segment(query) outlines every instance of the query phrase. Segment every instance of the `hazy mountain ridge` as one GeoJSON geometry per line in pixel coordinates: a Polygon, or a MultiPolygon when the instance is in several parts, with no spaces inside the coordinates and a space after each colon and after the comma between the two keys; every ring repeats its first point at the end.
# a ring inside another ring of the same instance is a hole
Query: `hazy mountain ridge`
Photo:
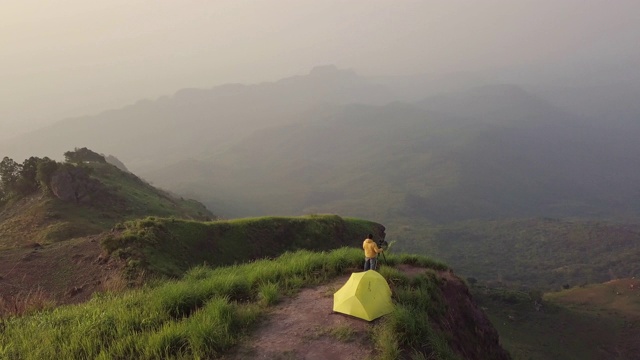
{"type": "Polygon", "coordinates": [[[164,186],[179,186],[185,190],[193,185],[198,188],[197,181],[207,181],[222,193],[228,193],[233,188],[243,188],[243,194],[234,193],[242,198],[248,192],[255,196],[271,196],[271,200],[263,202],[265,206],[270,206],[270,211],[285,212],[304,211],[299,203],[293,208],[283,208],[291,197],[301,193],[307,206],[317,206],[310,199],[315,198],[319,201],[326,202],[326,197],[318,195],[323,194],[344,200],[346,196],[357,201],[377,190],[381,193],[394,192],[392,186],[410,174],[395,174],[389,170],[388,162],[409,156],[425,145],[419,142],[422,136],[429,133],[429,122],[424,121],[425,111],[407,104],[394,103],[381,107],[372,107],[360,105],[347,106],[337,110],[330,118],[308,119],[302,123],[257,132],[226,150],[198,163],[190,162],[195,166],[189,173],[199,172],[195,167],[205,166],[213,169],[198,180],[191,178],[171,178],[170,174],[179,168],[184,172],[186,164],[168,168],[166,173],[145,174],[164,186]],[[401,124],[388,122],[400,112],[404,114],[396,119],[401,124]],[[268,185],[273,185],[268,192],[263,191],[268,185]],[[385,181],[391,176],[391,184],[385,181]],[[407,132],[409,126],[413,131],[407,132]]]}
{"type": "MultiPolygon", "coordinates": [[[[640,179],[639,148],[633,140],[635,134],[613,130],[604,131],[513,85],[498,85],[442,95],[419,102],[419,106],[403,103],[391,103],[383,106],[349,105],[299,123],[260,131],[199,162],[197,166],[212,168],[204,178],[172,177],[172,166],[163,172],[144,174],[166,187],[184,191],[209,188],[219,190],[231,198],[238,194],[256,216],[262,211],[288,214],[310,211],[339,211],[358,216],[373,216],[423,218],[435,222],[481,218],[544,216],[582,216],[605,217],[617,215],[637,216],[639,210],[633,197],[636,182],[640,179]]],[[[207,194],[195,192],[204,199],[207,194]]]]}
{"type": "Polygon", "coordinates": [[[571,115],[565,111],[545,100],[526,91],[520,86],[513,84],[491,84],[453,92],[443,93],[429,97],[415,103],[426,109],[466,119],[471,119],[476,123],[480,122],[510,126],[529,126],[533,120],[538,124],[546,121],[557,123],[563,121],[578,120],[576,116],[571,115]]]}
{"type": "MultiPolygon", "coordinates": [[[[137,172],[159,184],[184,194],[200,196],[211,204],[234,204],[231,215],[295,214],[320,211],[370,217],[425,218],[435,222],[505,216],[637,216],[638,208],[632,200],[638,195],[632,184],[640,178],[638,162],[640,151],[634,140],[640,128],[608,129],[593,119],[574,115],[516,85],[489,84],[471,76],[459,76],[458,84],[483,84],[478,87],[449,86],[449,92],[424,98],[414,104],[394,102],[393,85],[380,85],[395,81],[396,89],[406,78],[368,80],[350,71],[324,65],[303,76],[295,76],[275,82],[252,85],[229,84],[211,89],[184,89],[169,97],[146,101],[96,116],[65,121],[3,147],[15,151],[28,144],[47,151],[77,141],[98,144],[92,148],[115,154],[137,172]]],[[[417,88],[434,87],[427,79],[413,79],[417,88]]]]}
{"type": "Polygon", "coordinates": [[[427,97],[434,96],[443,93],[455,92],[477,87],[485,86],[494,82],[491,77],[475,73],[462,71],[448,74],[424,74],[397,76],[375,76],[370,78],[372,82],[380,84],[390,89],[394,94],[398,100],[406,102],[414,102],[422,100],[427,97]]]}
{"type": "Polygon", "coordinates": [[[225,85],[211,89],[184,89],[169,97],[162,97],[156,100],[144,100],[120,109],[107,111],[98,115],[64,120],[49,127],[20,136],[1,145],[0,152],[9,156],[18,158],[32,154],[54,156],[71,147],[87,146],[100,152],[115,154],[134,170],[180,160],[190,156],[197,156],[253,129],[257,129],[296,121],[301,113],[322,103],[384,103],[391,95],[385,87],[373,83],[349,70],[339,70],[331,65],[314,68],[307,76],[295,76],[275,82],[252,85],[225,85]]]}

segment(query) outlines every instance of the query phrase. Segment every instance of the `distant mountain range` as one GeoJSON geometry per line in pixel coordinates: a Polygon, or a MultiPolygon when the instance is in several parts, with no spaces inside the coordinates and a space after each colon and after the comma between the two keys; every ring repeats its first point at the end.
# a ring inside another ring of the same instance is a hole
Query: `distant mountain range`
{"type": "Polygon", "coordinates": [[[37,155],[57,156],[71,147],[89,147],[103,153],[113,153],[136,172],[210,152],[233,139],[247,134],[254,130],[298,121],[301,115],[324,103],[340,104],[357,103],[382,104],[391,96],[391,92],[381,85],[374,84],[351,71],[339,70],[332,66],[315,67],[307,76],[295,76],[275,82],[252,85],[229,84],[209,89],[183,89],[169,97],[163,97],[154,101],[144,100],[124,108],[105,112],[98,115],[64,120],[53,125],[6,142],[0,146],[0,153],[15,158],[37,155]]]}
{"type": "MultiPolygon", "coordinates": [[[[417,222],[437,223],[480,218],[543,216],[569,217],[574,216],[606,218],[617,217],[636,218],[640,212],[640,192],[636,189],[640,178],[639,126],[609,126],[597,118],[571,113],[545,98],[543,91],[534,94],[516,85],[490,85],[487,80],[461,75],[440,87],[449,92],[434,95],[437,84],[434,79],[394,77],[367,79],[351,71],[326,66],[313,69],[309,74],[257,85],[226,85],[207,90],[185,88],[174,95],[83,118],[71,119],[1,144],[0,151],[19,159],[19,154],[51,155],[76,146],[87,146],[99,152],[117,155],[128,167],[155,184],[202,200],[217,213],[229,216],[328,212],[368,218],[385,223],[410,224],[417,222]]],[[[633,115],[633,106],[621,110],[633,115]]],[[[629,114],[619,124],[629,123],[629,114]]]]}
{"type": "Polygon", "coordinates": [[[196,196],[213,206],[234,201],[245,206],[239,214],[336,212],[376,219],[411,218],[434,222],[443,222],[479,218],[546,216],[581,216],[592,217],[635,216],[640,210],[636,185],[640,179],[640,148],[633,139],[638,133],[603,129],[565,112],[515,86],[487,86],[468,91],[429,98],[415,104],[393,103],[381,106],[369,105],[349,105],[321,111],[299,123],[257,131],[220,152],[192,160],[187,160],[144,175],[160,185],[196,196]]]}

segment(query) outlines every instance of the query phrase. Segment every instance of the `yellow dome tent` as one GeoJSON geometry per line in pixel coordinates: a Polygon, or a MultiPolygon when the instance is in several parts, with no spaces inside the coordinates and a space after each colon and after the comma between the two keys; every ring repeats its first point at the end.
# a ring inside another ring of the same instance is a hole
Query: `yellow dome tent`
{"type": "Polygon", "coordinates": [[[333,311],[342,313],[370,321],[387,314],[393,311],[393,305],[391,299],[391,291],[385,278],[377,272],[372,270],[363,272],[353,273],[347,282],[334,295],[334,300],[333,311]]]}

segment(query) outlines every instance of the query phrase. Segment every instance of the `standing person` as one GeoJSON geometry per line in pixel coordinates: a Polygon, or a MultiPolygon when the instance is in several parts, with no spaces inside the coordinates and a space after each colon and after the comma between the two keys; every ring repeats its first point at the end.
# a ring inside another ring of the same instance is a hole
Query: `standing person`
{"type": "Polygon", "coordinates": [[[370,270],[376,270],[377,260],[377,255],[383,251],[383,249],[379,248],[376,243],[372,240],[374,235],[368,234],[367,238],[363,241],[363,246],[365,257],[364,271],[370,270]]]}

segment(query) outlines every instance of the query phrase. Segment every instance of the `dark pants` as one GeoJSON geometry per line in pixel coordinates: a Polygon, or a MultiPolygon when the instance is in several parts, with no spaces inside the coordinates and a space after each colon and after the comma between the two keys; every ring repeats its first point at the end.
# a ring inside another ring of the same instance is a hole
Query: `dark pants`
{"type": "Polygon", "coordinates": [[[366,271],[370,269],[372,270],[376,270],[377,260],[377,258],[376,257],[372,258],[369,258],[365,257],[364,270],[366,271]]]}

